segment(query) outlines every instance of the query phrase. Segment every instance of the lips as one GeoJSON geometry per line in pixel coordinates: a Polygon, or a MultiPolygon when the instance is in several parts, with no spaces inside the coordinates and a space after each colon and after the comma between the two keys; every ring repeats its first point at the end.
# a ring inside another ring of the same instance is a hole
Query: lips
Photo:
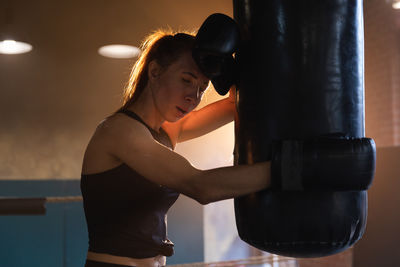
{"type": "Polygon", "coordinates": [[[183,116],[186,114],[187,114],[188,111],[181,108],[177,106],[176,107],[182,117],[183,116]]]}

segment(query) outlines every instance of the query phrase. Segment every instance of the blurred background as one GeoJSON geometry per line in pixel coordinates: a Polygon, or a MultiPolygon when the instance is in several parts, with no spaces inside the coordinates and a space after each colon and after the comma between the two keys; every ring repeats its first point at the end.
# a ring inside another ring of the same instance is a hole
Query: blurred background
{"type": "MultiPolygon", "coordinates": [[[[208,15],[218,12],[233,16],[232,0],[208,0],[196,1],[174,0],[92,0],[82,1],[36,0],[0,0],[0,41],[10,37],[31,45],[33,50],[20,54],[0,54],[0,196],[34,197],[80,195],[79,181],[84,150],[97,124],[121,105],[122,91],[128,80],[131,67],[137,58],[112,58],[101,55],[98,50],[102,46],[116,44],[139,46],[142,39],[153,30],[170,27],[175,30],[196,30],[208,15]]],[[[400,266],[395,252],[400,252],[398,224],[400,217],[397,213],[400,201],[397,191],[400,185],[398,180],[400,152],[400,10],[395,9],[397,0],[364,0],[365,50],[365,98],[366,136],[374,139],[378,148],[377,174],[369,195],[369,220],[364,238],[349,252],[317,260],[280,260],[275,256],[275,263],[265,263],[265,266],[400,266]]],[[[0,216],[0,266],[83,266],[87,248],[87,235],[81,202],[68,204],[48,204],[46,216],[0,216]]],[[[246,258],[266,254],[247,245],[237,236],[232,199],[203,206],[182,195],[169,214],[169,236],[176,244],[176,253],[167,263],[213,262],[246,258]]],[[[176,151],[186,157],[198,168],[205,169],[232,165],[234,140],[233,123],[200,138],[179,144],[176,151]]],[[[201,107],[222,98],[211,88],[206,92],[201,107]]]]}

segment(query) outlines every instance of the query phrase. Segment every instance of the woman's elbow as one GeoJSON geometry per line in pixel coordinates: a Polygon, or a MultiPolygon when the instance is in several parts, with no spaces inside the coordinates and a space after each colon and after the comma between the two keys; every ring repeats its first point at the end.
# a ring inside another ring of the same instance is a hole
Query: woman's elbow
{"type": "Polygon", "coordinates": [[[198,203],[202,205],[206,205],[212,202],[214,202],[212,198],[208,192],[204,188],[200,187],[192,187],[192,190],[189,190],[184,193],[187,196],[198,202],[198,203]]]}
{"type": "Polygon", "coordinates": [[[202,179],[194,179],[187,184],[182,192],[182,193],[198,202],[198,203],[202,205],[206,205],[210,203],[215,201],[212,192],[201,180],[202,179]]]}
{"type": "Polygon", "coordinates": [[[206,205],[210,203],[214,202],[211,198],[203,195],[204,196],[200,196],[193,199],[196,200],[199,204],[204,205],[206,205]]]}

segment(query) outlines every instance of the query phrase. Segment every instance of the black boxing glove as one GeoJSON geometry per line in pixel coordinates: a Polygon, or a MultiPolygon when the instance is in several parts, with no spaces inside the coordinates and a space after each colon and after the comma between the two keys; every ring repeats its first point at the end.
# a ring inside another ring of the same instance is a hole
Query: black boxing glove
{"type": "Polygon", "coordinates": [[[236,66],[233,54],[237,50],[240,40],[238,27],[235,21],[231,18],[223,14],[216,13],[209,16],[202,24],[195,38],[195,43],[192,54],[195,61],[200,69],[206,77],[210,79],[215,89],[221,95],[225,95],[234,83],[237,76],[236,66]]]}
{"type": "Polygon", "coordinates": [[[376,150],[374,141],[369,138],[355,138],[332,136],[325,136],[307,140],[286,140],[274,141],[272,145],[271,172],[271,189],[276,191],[352,191],[367,190],[370,186],[374,177],[376,156],[376,150]]]}

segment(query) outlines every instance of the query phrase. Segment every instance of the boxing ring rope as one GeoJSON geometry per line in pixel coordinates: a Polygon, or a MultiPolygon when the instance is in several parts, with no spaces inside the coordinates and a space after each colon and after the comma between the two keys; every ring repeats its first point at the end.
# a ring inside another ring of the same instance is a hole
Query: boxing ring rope
{"type": "Polygon", "coordinates": [[[45,208],[46,203],[59,203],[82,202],[82,196],[63,196],[61,197],[42,197],[28,198],[6,197],[0,197],[0,216],[3,215],[42,215],[46,214],[46,206],[45,208]]]}

